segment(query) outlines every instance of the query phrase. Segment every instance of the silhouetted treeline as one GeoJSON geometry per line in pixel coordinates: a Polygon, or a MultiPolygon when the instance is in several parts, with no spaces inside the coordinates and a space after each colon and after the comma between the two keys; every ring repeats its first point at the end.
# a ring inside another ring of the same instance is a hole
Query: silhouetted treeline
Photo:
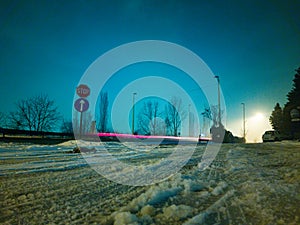
{"type": "Polygon", "coordinates": [[[272,125],[273,129],[281,133],[283,139],[300,139],[300,67],[294,71],[297,71],[293,80],[293,86],[291,90],[287,95],[287,102],[282,108],[279,103],[276,103],[269,120],[272,125]]]}

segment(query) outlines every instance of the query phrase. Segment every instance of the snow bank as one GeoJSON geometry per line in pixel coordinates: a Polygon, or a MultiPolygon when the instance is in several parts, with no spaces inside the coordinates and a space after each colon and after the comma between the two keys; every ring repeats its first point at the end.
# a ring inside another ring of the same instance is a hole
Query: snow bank
{"type": "MultiPolygon", "coordinates": [[[[178,173],[168,180],[158,184],[150,186],[147,191],[141,194],[135,198],[125,206],[121,207],[119,211],[112,214],[113,221],[117,224],[121,221],[127,220],[128,223],[138,222],[140,224],[151,224],[152,221],[157,220],[170,220],[181,221],[192,217],[196,209],[192,207],[184,204],[171,204],[172,201],[177,198],[182,198],[182,196],[187,196],[191,197],[194,193],[199,192],[198,196],[202,197],[201,192],[206,193],[203,197],[206,197],[212,194],[204,190],[211,189],[208,184],[197,179],[196,175],[191,175],[188,176],[178,173]],[[138,216],[133,220],[129,222],[129,217],[131,218],[128,213],[138,216]]],[[[227,187],[223,183],[217,190],[221,189],[227,187]]],[[[190,172],[193,174],[195,171],[190,172]]]]}
{"type": "Polygon", "coordinates": [[[59,144],[57,144],[57,146],[64,147],[73,147],[77,146],[77,144],[76,140],[71,140],[69,141],[63,142],[59,144]]]}
{"type": "Polygon", "coordinates": [[[115,220],[114,225],[122,225],[126,224],[130,225],[134,225],[134,224],[138,225],[137,220],[138,222],[138,218],[135,215],[128,212],[120,212],[115,215],[115,220]]]}
{"type": "Polygon", "coordinates": [[[165,190],[155,190],[151,195],[151,197],[148,203],[148,204],[152,205],[156,205],[161,203],[164,202],[171,197],[175,196],[183,189],[179,187],[177,188],[172,188],[165,190]]]}
{"type": "Polygon", "coordinates": [[[155,213],[155,208],[153,206],[147,205],[143,207],[140,212],[142,216],[148,215],[149,216],[153,216],[155,213]]]}
{"type": "Polygon", "coordinates": [[[185,205],[174,205],[174,204],[170,206],[163,209],[163,214],[165,218],[174,218],[178,220],[181,220],[186,218],[192,216],[194,209],[192,207],[185,205]]]}

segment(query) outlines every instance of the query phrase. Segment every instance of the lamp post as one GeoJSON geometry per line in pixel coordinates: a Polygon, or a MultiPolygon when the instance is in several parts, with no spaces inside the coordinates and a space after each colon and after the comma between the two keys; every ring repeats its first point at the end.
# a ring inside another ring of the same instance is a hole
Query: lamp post
{"type": "Polygon", "coordinates": [[[243,137],[245,142],[246,142],[246,138],[245,123],[245,103],[241,103],[243,107],[243,137]]]}
{"type": "Polygon", "coordinates": [[[134,116],[135,112],[135,97],[137,94],[138,93],[133,93],[133,98],[132,113],[132,133],[134,136],[134,125],[135,123],[134,124],[135,114],[134,116]]]}
{"type": "Polygon", "coordinates": [[[220,81],[219,76],[215,76],[216,80],[217,78],[218,86],[218,121],[220,127],[221,124],[221,110],[220,95],[220,81]]]}
{"type": "Polygon", "coordinates": [[[188,128],[189,136],[191,136],[191,124],[190,111],[191,104],[189,104],[188,107],[188,128]]]}

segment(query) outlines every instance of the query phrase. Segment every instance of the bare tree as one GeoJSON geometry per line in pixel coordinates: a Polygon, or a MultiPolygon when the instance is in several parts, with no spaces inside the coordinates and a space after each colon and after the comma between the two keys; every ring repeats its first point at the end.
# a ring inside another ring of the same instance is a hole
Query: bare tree
{"type": "Polygon", "coordinates": [[[163,119],[160,119],[161,114],[159,111],[159,107],[158,102],[147,101],[146,103],[145,101],[143,108],[139,113],[138,117],[138,121],[139,129],[145,134],[158,135],[165,134],[165,125],[163,119]]]}
{"type": "Polygon", "coordinates": [[[168,133],[173,136],[177,136],[179,135],[182,122],[185,119],[186,115],[186,111],[185,111],[183,106],[182,101],[179,97],[172,97],[170,101],[170,104],[167,105],[165,109],[166,117],[165,121],[166,123],[167,128],[169,132],[168,133]]]}
{"type": "Polygon", "coordinates": [[[108,104],[109,106],[108,96],[107,92],[101,92],[100,95],[100,112],[98,126],[98,130],[101,132],[106,132],[107,130],[108,111],[108,104]]]}
{"type": "Polygon", "coordinates": [[[61,132],[65,133],[69,133],[69,134],[73,133],[73,128],[72,121],[63,120],[61,127],[61,132]]]}
{"type": "Polygon", "coordinates": [[[211,110],[210,107],[205,107],[204,111],[200,114],[204,115],[202,116],[209,119],[212,120],[211,110]]]}
{"type": "MultiPolygon", "coordinates": [[[[218,106],[216,105],[211,105],[210,107],[206,107],[204,110],[204,112],[200,113],[204,116],[203,117],[207,118],[212,121],[214,126],[218,125],[218,106]]],[[[224,112],[221,112],[221,116],[223,113],[224,112]]]]}
{"type": "Polygon", "coordinates": [[[8,118],[7,114],[0,112],[0,127],[3,128],[7,128],[8,126],[8,118]]]}
{"type": "Polygon", "coordinates": [[[54,101],[49,99],[48,95],[39,95],[32,97],[25,100],[21,100],[16,103],[16,111],[10,114],[10,118],[13,128],[24,129],[31,131],[38,131],[36,132],[48,131],[52,129],[57,125],[57,121],[60,119],[60,115],[58,111],[56,106],[54,105],[54,101]]]}

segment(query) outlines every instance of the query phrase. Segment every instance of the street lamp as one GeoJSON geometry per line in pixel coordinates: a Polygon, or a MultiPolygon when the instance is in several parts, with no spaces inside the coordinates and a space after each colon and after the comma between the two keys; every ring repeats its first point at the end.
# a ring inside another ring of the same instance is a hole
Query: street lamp
{"type": "Polygon", "coordinates": [[[192,119],[193,121],[192,113],[190,107],[191,109],[191,104],[189,104],[188,107],[188,133],[191,138],[194,134],[193,135],[194,131],[193,123],[192,119]]]}
{"type": "Polygon", "coordinates": [[[217,78],[218,86],[218,121],[220,127],[221,124],[221,110],[220,95],[220,81],[219,76],[215,76],[216,80],[217,78]]]}
{"type": "Polygon", "coordinates": [[[246,142],[246,138],[245,123],[245,103],[241,103],[243,106],[243,137],[245,142],[246,142]]]}
{"type": "Polygon", "coordinates": [[[135,114],[134,116],[135,112],[135,96],[138,94],[134,92],[133,94],[133,98],[132,113],[132,133],[134,136],[134,124],[135,114]]]}

